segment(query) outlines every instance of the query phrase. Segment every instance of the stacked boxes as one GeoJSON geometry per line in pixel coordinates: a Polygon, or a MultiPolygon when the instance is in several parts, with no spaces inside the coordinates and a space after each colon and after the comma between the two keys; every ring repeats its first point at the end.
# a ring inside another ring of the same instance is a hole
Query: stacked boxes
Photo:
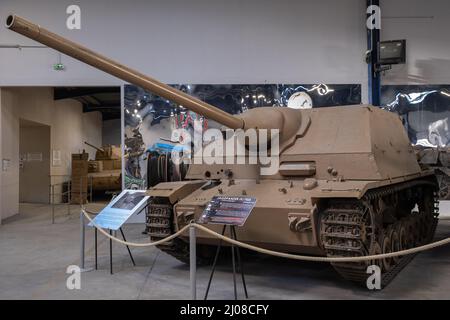
{"type": "Polygon", "coordinates": [[[91,160],[89,161],[88,162],[88,173],[102,172],[103,170],[103,161],[91,160]]]}
{"type": "Polygon", "coordinates": [[[86,203],[87,198],[88,180],[88,154],[84,152],[80,154],[72,154],[72,172],[71,174],[72,178],[71,193],[71,204],[82,204],[86,203]]]}

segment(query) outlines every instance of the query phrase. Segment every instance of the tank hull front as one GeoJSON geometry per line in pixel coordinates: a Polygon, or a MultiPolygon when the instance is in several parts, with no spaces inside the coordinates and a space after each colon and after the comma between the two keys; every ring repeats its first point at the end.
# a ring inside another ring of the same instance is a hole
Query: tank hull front
{"type": "MultiPolygon", "coordinates": [[[[170,183],[165,183],[155,187],[148,191],[149,195],[160,198],[164,196],[174,204],[173,209],[172,221],[175,231],[180,229],[192,221],[198,221],[208,204],[214,196],[233,196],[252,197],[256,198],[256,204],[244,225],[236,228],[238,240],[264,248],[288,252],[319,255],[326,255],[321,244],[319,225],[319,207],[331,199],[348,198],[359,199],[369,190],[397,184],[407,181],[412,181],[430,176],[430,172],[423,172],[417,175],[382,181],[341,181],[304,179],[300,180],[258,180],[246,179],[229,181],[223,179],[220,184],[213,187],[201,188],[206,182],[178,182],[176,186],[191,186],[185,197],[178,187],[169,188],[170,183]]],[[[203,232],[199,231],[197,240],[201,244],[217,244],[217,238],[203,232]]],[[[208,224],[207,227],[219,233],[223,230],[221,225],[208,224]]]]}

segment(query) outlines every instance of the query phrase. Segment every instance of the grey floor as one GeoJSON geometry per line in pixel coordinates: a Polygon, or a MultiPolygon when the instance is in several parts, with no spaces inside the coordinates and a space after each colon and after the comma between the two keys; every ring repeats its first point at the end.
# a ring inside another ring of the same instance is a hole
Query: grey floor
{"type": "MultiPolygon", "coordinates": [[[[109,274],[108,242],[105,237],[99,235],[99,269],[81,273],[81,290],[68,290],[66,286],[66,268],[70,265],[79,265],[79,226],[78,209],[74,205],[71,216],[67,215],[65,206],[57,210],[56,224],[51,225],[49,205],[22,204],[20,208],[20,214],[3,222],[0,228],[0,299],[190,299],[189,268],[171,257],[153,248],[132,248],[137,264],[136,268],[132,266],[125,248],[119,245],[114,245],[114,275],[109,274]]],[[[299,262],[257,255],[246,256],[246,277],[250,299],[450,299],[450,245],[419,254],[388,287],[381,291],[373,292],[352,285],[341,279],[328,264],[299,262]]],[[[219,265],[210,294],[210,299],[233,299],[231,267],[226,259],[219,265]]],[[[142,225],[126,225],[125,230],[128,240],[146,241],[142,225]]],[[[93,267],[93,231],[89,230],[87,236],[87,246],[86,267],[93,267]]],[[[198,293],[203,294],[209,274],[209,268],[202,267],[198,271],[198,293]]],[[[441,221],[438,228],[436,239],[441,239],[450,235],[450,221],[441,221]]],[[[240,298],[243,289],[239,287],[240,298]]]]}

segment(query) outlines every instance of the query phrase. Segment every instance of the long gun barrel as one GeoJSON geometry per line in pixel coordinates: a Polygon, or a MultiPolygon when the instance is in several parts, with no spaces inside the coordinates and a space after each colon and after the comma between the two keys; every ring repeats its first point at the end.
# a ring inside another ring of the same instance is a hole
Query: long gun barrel
{"type": "Polygon", "coordinates": [[[155,94],[185,107],[192,111],[218,122],[232,129],[239,129],[244,128],[244,120],[233,116],[218,108],[208,104],[181,91],[173,88],[152,78],[112,60],[89,49],[58,35],[51,32],[23,18],[16,15],[7,16],[6,27],[27,37],[94,67],[117,77],[132,84],[139,86],[155,94]]]}

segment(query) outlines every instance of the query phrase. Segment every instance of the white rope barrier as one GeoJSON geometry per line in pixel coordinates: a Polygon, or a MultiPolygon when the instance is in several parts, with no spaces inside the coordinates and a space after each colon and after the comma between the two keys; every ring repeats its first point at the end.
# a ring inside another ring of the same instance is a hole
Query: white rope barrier
{"type": "Polygon", "coordinates": [[[146,247],[155,246],[169,241],[181,235],[190,227],[194,227],[219,239],[234,245],[261,253],[278,257],[297,260],[319,262],[358,262],[383,259],[417,253],[445,245],[450,243],[450,237],[431,243],[417,247],[389,253],[365,256],[357,257],[338,257],[334,258],[297,255],[279,252],[262,248],[238,241],[225,236],[211,230],[200,224],[194,223],[187,225],[175,233],[163,239],[153,242],[139,243],[124,241],[111,235],[100,227],[97,227],[83,206],[82,211],[85,217],[103,234],[107,237],[121,244],[136,247],[146,247]]]}

